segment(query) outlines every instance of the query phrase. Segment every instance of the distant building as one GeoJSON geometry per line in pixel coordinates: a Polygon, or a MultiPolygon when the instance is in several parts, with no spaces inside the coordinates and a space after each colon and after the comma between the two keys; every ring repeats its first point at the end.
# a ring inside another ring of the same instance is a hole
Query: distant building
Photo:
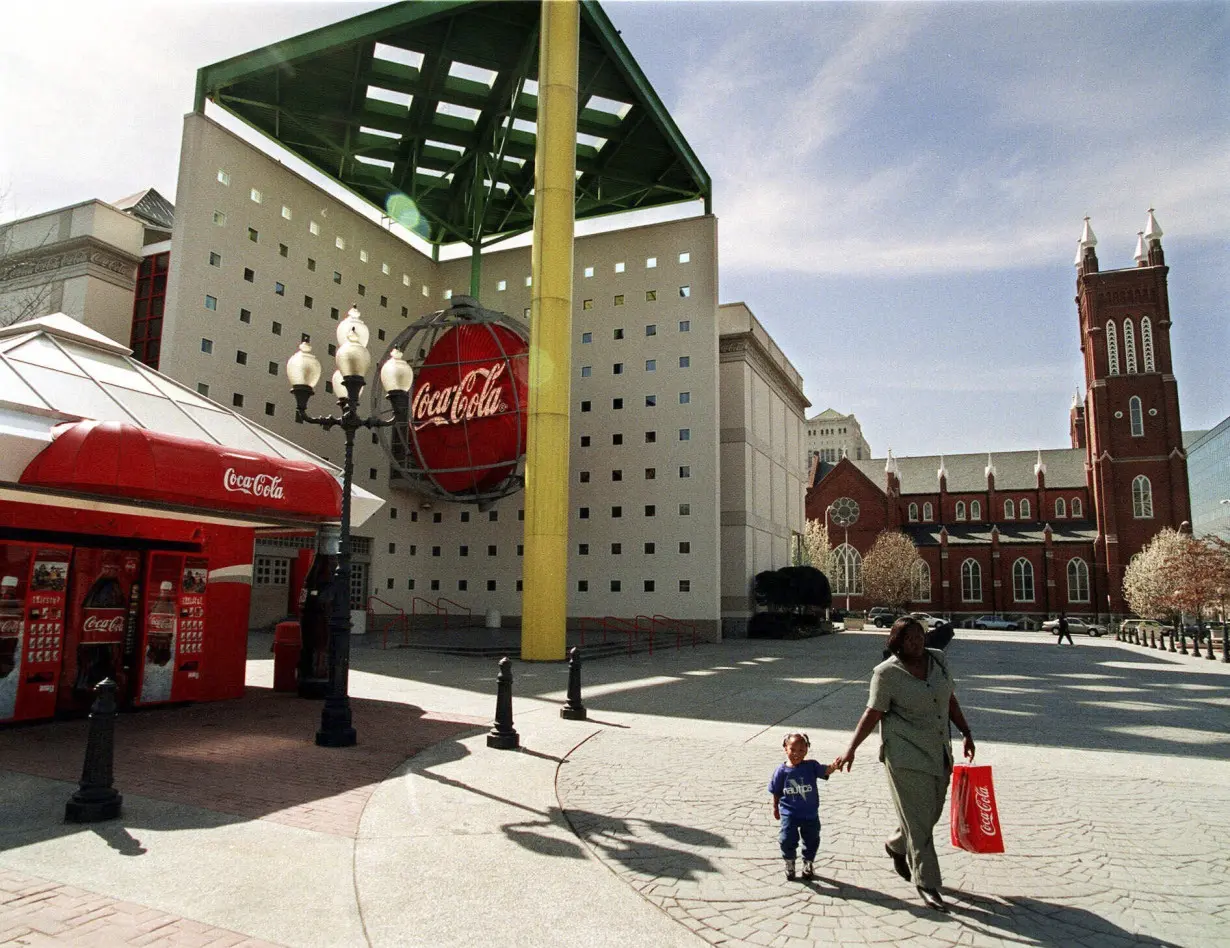
{"type": "MultiPolygon", "coordinates": [[[[899,458],[816,463],[807,500],[807,518],[827,520],[837,562],[831,578],[835,595],[850,596],[853,609],[878,604],[864,599],[860,564],[880,531],[900,528],[912,536],[922,557],[914,608],[965,618],[987,613],[1010,613],[1038,617],[1064,612],[1103,616],[1127,613],[1121,585],[1126,564],[1163,528],[1191,520],[1187,468],[1170,347],[1171,318],[1160,229],[1150,209],[1146,230],[1139,235],[1135,268],[1099,272],[1094,236],[1087,220],[1077,256],[1077,304],[1087,392],[1083,402],[1074,398],[1069,417],[1071,449],[899,458]]],[[[1209,433],[1212,456],[1220,449],[1223,468],[1230,453],[1230,438],[1209,433]]]]}
{"type": "Polygon", "coordinates": [[[1230,416],[1210,431],[1193,433],[1199,436],[1188,445],[1188,479],[1191,498],[1192,531],[1195,536],[1216,535],[1230,541],[1230,416]]]}
{"type": "Polygon", "coordinates": [[[854,461],[871,459],[871,448],[862,433],[860,424],[853,414],[844,415],[830,408],[813,417],[806,419],[805,437],[808,463],[815,457],[824,462],[834,463],[846,455],[854,461]]]}

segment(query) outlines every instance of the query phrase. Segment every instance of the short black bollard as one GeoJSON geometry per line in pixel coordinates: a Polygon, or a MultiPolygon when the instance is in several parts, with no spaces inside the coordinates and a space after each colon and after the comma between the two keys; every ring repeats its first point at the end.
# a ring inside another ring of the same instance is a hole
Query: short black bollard
{"type": "Polygon", "coordinates": [[[75,823],[91,823],[117,818],[121,813],[122,797],[113,787],[114,728],[117,710],[116,695],[116,683],[107,677],[95,687],[97,696],[89,714],[89,729],[85,756],[79,788],[66,804],[65,821],[75,823]]]}
{"type": "Polygon", "coordinates": [[[1205,658],[1208,660],[1215,660],[1215,656],[1213,648],[1213,636],[1212,629],[1206,628],[1204,631],[1207,636],[1207,642],[1205,658]]]}
{"type": "Polygon", "coordinates": [[[512,703],[512,682],[511,663],[508,657],[500,659],[497,680],[497,697],[495,719],[492,727],[487,736],[487,747],[499,749],[515,749],[519,747],[519,735],[513,726],[512,703]]]}
{"type": "Polygon", "coordinates": [[[1169,644],[1168,651],[1172,653],[1176,652],[1175,641],[1175,630],[1171,627],[1169,637],[1169,644]]]}
{"type": "Polygon", "coordinates": [[[1230,622],[1226,622],[1223,615],[1222,638],[1222,662],[1226,663],[1230,663],[1230,622]]]}
{"type": "Polygon", "coordinates": [[[576,646],[569,650],[569,678],[566,704],[559,710],[561,718],[572,720],[587,720],[587,712],[582,702],[581,689],[581,660],[579,650],[576,646]]]}
{"type": "Polygon", "coordinates": [[[1155,630],[1151,627],[1149,631],[1149,643],[1151,648],[1156,649],[1157,645],[1155,630]]]}

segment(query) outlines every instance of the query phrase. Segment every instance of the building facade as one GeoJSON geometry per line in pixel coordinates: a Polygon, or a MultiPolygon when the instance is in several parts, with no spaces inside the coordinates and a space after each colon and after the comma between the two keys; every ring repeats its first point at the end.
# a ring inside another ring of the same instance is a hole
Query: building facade
{"type": "Polygon", "coordinates": [[[1213,535],[1230,541],[1230,416],[1211,430],[1204,432],[1187,447],[1188,457],[1187,461],[1192,513],[1192,531],[1195,536],[1213,535]]]}
{"type": "Polygon", "coordinates": [[[1191,520],[1187,472],[1170,344],[1171,319],[1161,231],[1151,209],[1138,243],[1135,268],[1100,272],[1092,229],[1087,220],[1077,256],[1077,306],[1087,395],[1074,401],[1069,416],[1071,448],[1048,451],[901,458],[816,464],[807,500],[807,517],[827,521],[834,555],[834,592],[850,596],[853,609],[877,605],[862,597],[861,562],[881,530],[902,529],[913,537],[923,560],[914,607],[966,619],[984,613],[1007,613],[1039,618],[1062,612],[1106,617],[1128,612],[1122,593],[1123,569],[1160,529],[1191,520]]]}
{"type": "Polygon", "coordinates": [[[814,458],[833,464],[845,456],[857,461],[870,459],[873,455],[870,446],[863,435],[859,422],[853,414],[844,415],[831,408],[805,420],[806,449],[808,461],[814,458]]]}

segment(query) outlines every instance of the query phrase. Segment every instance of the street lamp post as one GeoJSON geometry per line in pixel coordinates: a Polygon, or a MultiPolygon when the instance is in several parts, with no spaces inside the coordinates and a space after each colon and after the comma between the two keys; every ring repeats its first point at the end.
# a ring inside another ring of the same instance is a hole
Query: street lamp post
{"type": "Polygon", "coordinates": [[[358,403],[372,359],[367,347],[369,332],[357,308],[352,307],[337,328],[336,368],[332,381],[339,409],[338,416],[308,416],[307,407],[322,373],[321,364],[305,341],[286,363],[286,371],[296,403],[296,422],[320,425],[326,430],[340,425],[345,435],[339,553],[334,585],[334,599],[329,623],[328,686],[315,744],[328,747],[347,747],[356,743],[348,692],[348,676],[350,652],[350,518],[353,472],[353,449],[357,429],[408,425],[409,393],[414,373],[399,350],[393,349],[380,368],[380,380],[392,409],[393,417],[359,416],[358,403]]]}
{"type": "Polygon", "coordinates": [[[826,507],[826,518],[831,519],[834,524],[843,528],[844,534],[843,545],[847,548],[842,560],[842,583],[846,592],[846,613],[850,612],[850,593],[853,577],[849,559],[848,529],[850,525],[856,521],[858,516],[857,507],[852,510],[844,509],[850,505],[843,504],[843,509],[834,512],[840,502],[835,502],[826,507]]]}

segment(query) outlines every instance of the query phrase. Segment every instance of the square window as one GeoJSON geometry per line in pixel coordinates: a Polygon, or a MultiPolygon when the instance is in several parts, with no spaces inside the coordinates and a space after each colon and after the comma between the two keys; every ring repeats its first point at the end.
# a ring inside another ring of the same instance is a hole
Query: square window
{"type": "Polygon", "coordinates": [[[656,514],[656,505],[648,504],[644,506],[644,517],[654,517],[656,514]]]}
{"type": "Polygon", "coordinates": [[[381,270],[384,275],[390,275],[390,268],[387,262],[381,264],[381,270]]]}
{"type": "Polygon", "coordinates": [[[579,519],[589,519],[589,507],[580,507],[578,513],[579,519]]]}
{"type": "Polygon", "coordinates": [[[645,468],[644,476],[646,480],[652,480],[656,479],[656,468],[652,467],[645,468]]]}
{"type": "Polygon", "coordinates": [[[592,366],[585,365],[581,367],[581,378],[588,378],[592,376],[592,366]]]}
{"type": "Polygon", "coordinates": [[[336,345],[333,343],[327,343],[327,353],[330,357],[336,355],[336,345]]]}
{"type": "Polygon", "coordinates": [[[369,256],[367,250],[361,249],[359,253],[360,260],[365,263],[369,261],[369,256]]]}
{"type": "Polygon", "coordinates": [[[652,372],[656,371],[656,359],[647,359],[645,365],[645,372],[652,372]]]}
{"type": "Polygon", "coordinates": [[[624,306],[624,299],[625,299],[623,294],[618,294],[614,296],[613,306],[624,306]]]}
{"type": "Polygon", "coordinates": [[[495,580],[487,580],[486,585],[487,591],[495,591],[497,587],[495,580]]]}
{"type": "Polygon", "coordinates": [[[330,318],[335,321],[339,320],[340,315],[338,307],[331,307],[330,312],[330,318]]]}
{"type": "Polygon", "coordinates": [[[690,356],[681,356],[679,359],[679,368],[686,368],[690,367],[690,356]]]}
{"type": "Polygon", "coordinates": [[[279,244],[279,255],[287,259],[289,252],[288,245],[284,244],[279,244]]]}
{"type": "Polygon", "coordinates": [[[320,231],[319,225],[314,221],[310,221],[309,226],[309,231],[312,235],[317,236],[319,235],[320,231]]]}
{"type": "Polygon", "coordinates": [[[305,295],[303,304],[306,309],[312,309],[314,301],[312,296],[305,295]]]}
{"type": "Polygon", "coordinates": [[[301,333],[301,342],[307,343],[311,343],[311,337],[309,333],[303,332],[305,333],[301,333]]]}
{"type": "Polygon", "coordinates": [[[487,550],[488,556],[497,556],[497,545],[488,545],[487,550]]]}
{"type": "Polygon", "coordinates": [[[273,416],[275,413],[275,404],[271,402],[265,402],[265,414],[268,416],[273,416]]]}
{"type": "Polygon", "coordinates": [[[413,510],[410,513],[410,518],[411,522],[418,522],[418,512],[413,510]]]}
{"type": "Polygon", "coordinates": [[[578,545],[578,555],[589,555],[589,544],[583,543],[578,545]]]}
{"type": "Polygon", "coordinates": [[[345,241],[342,237],[338,236],[335,239],[335,246],[337,249],[344,250],[345,248],[345,241]]]}
{"type": "Polygon", "coordinates": [[[653,555],[655,552],[655,543],[651,542],[644,543],[643,552],[648,555],[653,555]]]}
{"type": "Polygon", "coordinates": [[[657,403],[656,399],[656,395],[645,395],[645,407],[655,407],[657,403]]]}
{"type": "Polygon", "coordinates": [[[593,306],[593,299],[583,299],[583,310],[592,310],[593,306]]]}
{"type": "Polygon", "coordinates": [[[618,580],[610,580],[610,592],[621,592],[621,582],[618,580]]]}
{"type": "Polygon", "coordinates": [[[589,447],[591,443],[591,439],[589,435],[583,435],[580,439],[580,447],[589,447]]]}
{"type": "Polygon", "coordinates": [[[621,328],[617,328],[613,330],[613,338],[616,340],[620,340],[624,339],[624,330],[621,328]]]}
{"type": "Polygon", "coordinates": [[[690,332],[690,320],[679,320],[679,332],[690,332]]]}
{"type": "Polygon", "coordinates": [[[268,373],[273,376],[277,376],[279,373],[279,364],[275,361],[270,361],[268,364],[268,373]]]}
{"type": "Polygon", "coordinates": [[[259,234],[257,230],[251,227],[250,226],[247,230],[249,240],[255,243],[259,242],[259,234]]]}
{"type": "Polygon", "coordinates": [[[279,282],[275,282],[275,294],[281,296],[285,295],[285,285],[279,282]]]}
{"type": "Polygon", "coordinates": [[[581,338],[582,344],[588,344],[592,343],[592,332],[583,332],[581,338]]]}
{"type": "Polygon", "coordinates": [[[525,511],[523,507],[518,510],[518,521],[523,522],[525,518],[525,511]]]}
{"type": "Polygon", "coordinates": [[[221,255],[215,252],[210,252],[209,257],[209,265],[216,267],[221,267],[221,255]]]}
{"type": "Polygon", "coordinates": [[[490,510],[488,514],[489,521],[494,522],[498,521],[499,514],[499,510],[490,510]]]}
{"type": "Polygon", "coordinates": [[[656,301],[656,290],[645,290],[645,297],[646,301],[656,301]]]}
{"type": "Polygon", "coordinates": [[[437,545],[432,547],[432,557],[441,557],[441,547],[437,545]]]}
{"type": "Polygon", "coordinates": [[[679,544],[678,550],[680,554],[690,554],[690,542],[686,541],[681,541],[679,544]]]}
{"type": "Polygon", "coordinates": [[[680,428],[679,431],[679,441],[690,441],[690,428],[680,428]]]}
{"type": "Polygon", "coordinates": [[[401,314],[403,318],[408,318],[408,306],[401,306],[401,314]]]}
{"type": "Polygon", "coordinates": [[[622,545],[618,542],[613,542],[610,547],[610,551],[612,555],[622,555],[622,545]]]}
{"type": "Polygon", "coordinates": [[[679,467],[679,479],[686,479],[690,478],[690,465],[683,465],[679,467]]]}
{"type": "Polygon", "coordinates": [[[374,480],[378,479],[378,472],[377,468],[369,468],[369,479],[374,480]]]}
{"type": "Polygon", "coordinates": [[[242,365],[247,365],[247,353],[242,350],[237,350],[236,355],[236,360],[237,364],[242,365]]]}
{"type": "Polygon", "coordinates": [[[272,334],[277,335],[281,335],[282,329],[281,323],[277,321],[273,321],[271,326],[271,330],[272,334]]]}
{"type": "Polygon", "coordinates": [[[411,578],[407,580],[407,589],[412,592],[415,588],[415,579],[411,578]]]}
{"type": "Polygon", "coordinates": [[[459,555],[462,557],[468,557],[468,545],[459,545],[459,555]]]}
{"type": "Polygon", "coordinates": [[[626,268],[624,262],[616,262],[614,265],[614,272],[618,274],[620,273],[624,273],[626,268]]]}
{"type": "Polygon", "coordinates": [[[580,404],[580,409],[582,413],[590,412],[591,408],[591,402],[588,400],[583,400],[580,404]]]}
{"type": "Polygon", "coordinates": [[[219,169],[217,173],[217,181],[222,184],[229,186],[230,180],[229,174],[224,170],[219,169]]]}
{"type": "Polygon", "coordinates": [[[262,194],[258,189],[252,188],[250,191],[250,198],[253,202],[258,204],[262,203],[262,194]]]}
{"type": "Polygon", "coordinates": [[[421,295],[424,297],[430,297],[430,289],[428,285],[424,284],[421,287],[421,295]]]}
{"type": "Polygon", "coordinates": [[[442,512],[433,512],[433,523],[437,524],[442,523],[442,512]]]}
{"type": "Polygon", "coordinates": [[[644,580],[644,584],[643,584],[645,592],[651,592],[655,591],[655,580],[644,580]]]}
{"type": "Polygon", "coordinates": [[[497,283],[497,292],[502,292],[506,291],[507,287],[507,280],[499,280],[497,283]]]}
{"type": "Polygon", "coordinates": [[[519,579],[516,582],[515,588],[517,592],[521,592],[523,589],[523,580],[519,579]]]}
{"type": "Polygon", "coordinates": [[[290,208],[284,205],[281,210],[282,217],[287,220],[292,220],[292,213],[290,208]]]}
{"type": "Polygon", "coordinates": [[[656,431],[646,431],[644,435],[645,443],[656,443],[656,431]]]}
{"type": "Polygon", "coordinates": [[[532,276],[528,274],[525,278],[524,285],[528,287],[532,286],[532,276]]]}
{"type": "Polygon", "coordinates": [[[679,392],[679,404],[690,404],[690,392],[679,392]]]}
{"type": "Polygon", "coordinates": [[[685,252],[680,253],[678,257],[678,263],[690,263],[690,252],[685,252]]]}
{"type": "Polygon", "coordinates": [[[678,586],[680,592],[690,592],[690,580],[679,580],[678,586]]]}
{"type": "MultiPolygon", "coordinates": [[[[390,519],[397,519],[398,513],[398,509],[395,507],[390,507],[389,511],[390,519]]],[[[414,548],[412,545],[412,553],[414,548]]]]}
{"type": "Polygon", "coordinates": [[[465,523],[470,522],[470,512],[464,510],[460,512],[460,522],[465,523]]]}
{"type": "Polygon", "coordinates": [[[244,403],[244,396],[239,393],[233,393],[232,403],[234,407],[243,407],[244,403]]]}
{"type": "Polygon", "coordinates": [[[690,297],[690,285],[683,285],[679,287],[679,296],[682,298],[686,298],[690,297]]]}
{"type": "Polygon", "coordinates": [[[690,503],[680,503],[679,506],[679,516],[690,516],[690,503]]]}
{"type": "Polygon", "coordinates": [[[645,328],[645,336],[656,336],[656,324],[648,324],[645,328]]]}
{"type": "Polygon", "coordinates": [[[307,258],[307,269],[313,273],[316,269],[316,261],[311,258],[307,258]]]}
{"type": "Polygon", "coordinates": [[[440,581],[437,579],[432,579],[430,582],[430,587],[432,591],[439,591],[440,587],[440,581]]]}
{"type": "Polygon", "coordinates": [[[217,307],[217,301],[216,297],[210,295],[206,295],[204,305],[207,310],[216,311],[217,307]]]}
{"type": "Polygon", "coordinates": [[[616,505],[611,507],[611,518],[622,518],[622,506],[616,505]]]}
{"type": "Polygon", "coordinates": [[[201,352],[208,354],[212,354],[213,348],[213,341],[207,338],[202,338],[201,343],[201,352]]]}
{"type": "Polygon", "coordinates": [[[612,371],[614,375],[619,375],[623,374],[624,367],[623,363],[614,363],[612,371]]]}
{"type": "Polygon", "coordinates": [[[468,581],[463,579],[457,581],[457,587],[459,591],[467,591],[468,587],[468,581]]]}
{"type": "Polygon", "coordinates": [[[387,296],[382,295],[380,298],[380,306],[383,308],[387,308],[388,304],[388,300],[387,296]]]}
{"type": "Polygon", "coordinates": [[[579,483],[590,483],[590,471],[579,471],[579,483]]]}
{"type": "Polygon", "coordinates": [[[377,329],[378,341],[384,341],[386,338],[386,334],[384,329],[377,329]]]}
{"type": "Polygon", "coordinates": [[[594,267],[590,266],[584,268],[584,278],[592,278],[594,275],[594,267]]]}
{"type": "Polygon", "coordinates": [[[588,592],[588,580],[578,580],[577,587],[577,592],[588,592]]]}
{"type": "Polygon", "coordinates": [[[365,285],[360,283],[361,284],[357,284],[357,291],[359,296],[365,296],[366,292],[366,288],[365,285]]]}
{"type": "Polygon", "coordinates": [[[212,214],[212,221],[215,226],[225,226],[226,222],[226,213],[216,210],[212,214]]]}
{"type": "Polygon", "coordinates": [[[209,384],[202,382],[198,382],[197,387],[197,392],[203,396],[208,397],[209,393],[209,384]]]}
{"type": "Polygon", "coordinates": [[[651,269],[656,268],[658,262],[656,257],[648,257],[646,260],[646,269],[651,269]]]}
{"type": "Polygon", "coordinates": [[[612,445],[617,446],[622,445],[623,441],[623,437],[622,433],[616,433],[612,435],[612,445]]]}
{"type": "Polygon", "coordinates": [[[623,406],[623,398],[612,398],[612,410],[622,410],[623,406]]]}
{"type": "Polygon", "coordinates": [[[247,282],[254,282],[254,270],[250,268],[244,268],[243,275],[243,279],[247,282]]]}
{"type": "Polygon", "coordinates": [[[622,481],[622,469],[613,469],[612,472],[612,481],[617,482],[622,481]]]}
{"type": "Polygon", "coordinates": [[[342,273],[335,271],[333,274],[333,283],[340,285],[342,282],[342,273]]]}

